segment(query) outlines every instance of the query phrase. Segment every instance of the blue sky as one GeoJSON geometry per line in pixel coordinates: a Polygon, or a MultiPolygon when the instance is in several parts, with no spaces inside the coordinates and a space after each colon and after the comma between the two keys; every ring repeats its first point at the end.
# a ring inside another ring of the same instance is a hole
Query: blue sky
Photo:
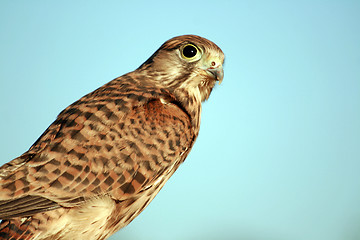
{"type": "Polygon", "coordinates": [[[130,1],[18,1],[2,0],[0,4],[0,139],[1,165],[26,151],[64,108],[82,96],[116,77],[138,68],[166,39],[183,34],[196,34],[212,40],[222,48],[226,56],[224,82],[214,90],[209,100],[203,106],[202,122],[200,135],[189,157],[145,211],[127,227],[114,235],[111,239],[140,240],[240,239],[245,240],[360,240],[360,1],[130,1]]]}

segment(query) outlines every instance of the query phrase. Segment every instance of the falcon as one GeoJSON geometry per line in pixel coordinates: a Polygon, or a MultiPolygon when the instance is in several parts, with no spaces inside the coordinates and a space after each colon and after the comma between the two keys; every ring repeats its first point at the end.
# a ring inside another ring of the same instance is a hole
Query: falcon
{"type": "Polygon", "coordinates": [[[81,98],[63,110],[27,152],[0,167],[0,239],[88,239],[105,239],[131,222],[152,200],[188,155],[199,133],[201,108],[201,103],[207,100],[215,85],[223,80],[223,71],[224,55],[219,47],[207,39],[193,35],[183,35],[168,40],[146,61],[134,71],[117,78],[81,98]]]}

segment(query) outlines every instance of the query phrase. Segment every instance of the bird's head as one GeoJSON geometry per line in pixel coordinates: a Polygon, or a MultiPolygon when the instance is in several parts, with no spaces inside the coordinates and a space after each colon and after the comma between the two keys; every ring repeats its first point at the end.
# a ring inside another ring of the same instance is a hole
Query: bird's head
{"type": "Polygon", "coordinates": [[[204,38],[193,35],[184,35],[182,36],[175,37],[167,41],[143,64],[139,68],[139,70],[144,70],[148,76],[150,76],[163,86],[174,91],[184,90],[194,97],[201,101],[207,100],[216,82],[222,83],[223,77],[223,71],[224,55],[221,49],[214,43],[204,38]]]}

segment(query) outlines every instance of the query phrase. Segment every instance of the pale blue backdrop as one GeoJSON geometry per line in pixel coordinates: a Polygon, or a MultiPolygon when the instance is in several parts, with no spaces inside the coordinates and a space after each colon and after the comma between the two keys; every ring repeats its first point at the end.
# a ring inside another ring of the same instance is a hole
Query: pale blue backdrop
{"type": "Polygon", "coordinates": [[[204,105],[200,135],[189,157],[146,210],[127,227],[113,236],[111,240],[190,240],[194,239],[289,240],[360,240],[360,1],[210,1],[53,1],[37,0],[32,1],[0,0],[0,163],[5,163],[26,151],[55,118],[61,110],[82,96],[116,77],[133,70],[146,60],[164,41],[174,36],[192,33],[208,38],[218,44],[226,54],[225,77],[222,85],[216,87],[209,100],[204,105]]]}

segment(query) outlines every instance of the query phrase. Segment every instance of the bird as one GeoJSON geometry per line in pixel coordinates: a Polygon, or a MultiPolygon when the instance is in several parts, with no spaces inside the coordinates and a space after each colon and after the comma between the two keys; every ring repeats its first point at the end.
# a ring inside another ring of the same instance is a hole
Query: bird
{"type": "Polygon", "coordinates": [[[216,44],[205,38],[195,35],[181,35],[168,40],[149,58],[135,70],[116,78],[76,101],[64,109],[55,120],[25,153],[0,167],[0,239],[32,239],[41,240],[46,239],[59,240],[78,239],[97,240],[106,239],[114,233],[127,225],[144,210],[189,154],[199,133],[202,102],[208,99],[216,83],[221,83],[224,76],[224,53],[216,44]]]}

